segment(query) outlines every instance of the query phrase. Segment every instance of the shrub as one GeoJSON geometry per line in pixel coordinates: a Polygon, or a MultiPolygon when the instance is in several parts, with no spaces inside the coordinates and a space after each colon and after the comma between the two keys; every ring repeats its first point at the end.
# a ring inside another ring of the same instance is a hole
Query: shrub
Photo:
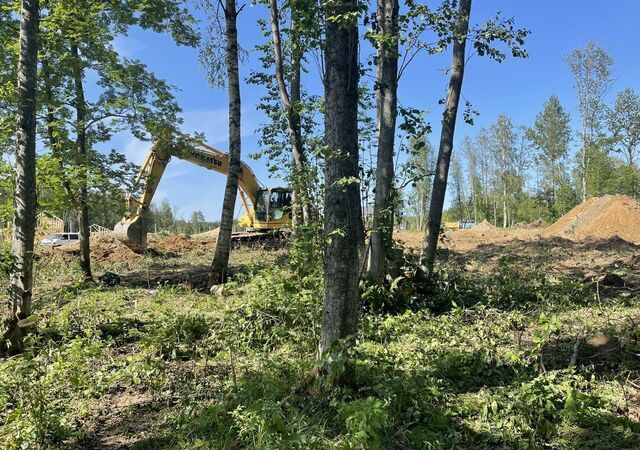
{"type": "Polygon", "coordinates": [[[162,358],[167,359],[188,359],[194,355],[197,351],[199,342],[210,334],[210,325],[202,315],[180,314],[167,314],[164,318],[151,327],[150,331],[143,339],[143,345],[155,349],[162,358]]]}

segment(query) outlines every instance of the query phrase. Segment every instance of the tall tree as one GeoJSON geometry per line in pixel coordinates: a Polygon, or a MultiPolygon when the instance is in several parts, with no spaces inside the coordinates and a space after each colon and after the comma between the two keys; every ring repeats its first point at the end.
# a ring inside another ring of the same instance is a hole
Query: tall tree
{"type": "Polygon", "coordinates": [[[220,229],[210,273],[209,284],[215,284],[223,282],[226,278],[231,245],[231,240],[234,212],[238,188],[238,180],[241,168],[241,108],[237,19],[239,12],[235,0],[226,0],[223,8],[225,23],[225,62],[227,74],[228,103],[229,113],[229,166],[223,202],[220,229]]]}
{"type": "MultiPolygon", "coordinates": [[[[552,210],[554,209],[558,190],[566,178],[565,159],[568,153],[571,136],[570,119],[569,115],[562,106],[557,96],[551,96],[545,103],[541,112],[537,114],[533,127],[527,130],[526,136],[536,150],[535,159],[542,174],[542,181],[543,191],[550,193],[547,206],[552,210]]],[[[554,212],[551,217],[555,217],[554,212]]]]}
{"type": "Polygon", "coordinates": [[[197,210],[192,212],[190,223],[193,233],[200,233],[203,231],[203,227],[206,223],[203,211],[197,210]]]}
{"type": "Polygon", "coordinates": [[[9,342],[10,351],[20,351],[23,347],[24,328],[20,322],[31,315],[33,272],[34,241],[36,217],[36,90],[39,17],[39,0],[22,0],[20,14],[19,52],[17,90],[18,94],[15,198],[12,245],[11,252],[14,261],[10,271],[10,279],[8,295],[8,306],[5,317],[3,342],[9,342]]]}
{"type": "Polygon", "coordinates": [[[607,116],[607,124],[612,137],[615,151],[622,154],[625,160],[628,165],[635,168],[637,165],[637,153],[640,142],[640,96],[629,87],[617,94],[613,108],[609,109],[607,116]]]}
{"type": "Polygon", "coordinates": [[[280,100],[285,111],[287,126],[291,147],[291,152],[294,163],[294,168],[292,176],[294,192],[294,226],[301,222],[306,225],[310,219],[310,201],[304,175],[307,170],[307,158],[303,143],[301,120],[300,114],[302,61],[303,51],[298,30],[298,9],[296,4],[291,4],[291,22],[290,26],[291,38],[291,53],[289,89],[285,80],[285,67],[283,53],[282,38],[280,28],[280,15],[277,0],[269,0],[271,20],[271,27],[275,72],[280,100]]]}
{"type": "Polygon", "coordinates": [[[454,217],[460,220],[467,219],[466,210],[467,203],[465,185],[465,179],[461,159],[453,157],[451,161],[451,179],[455,195],[452,204],[452,209],[454,213],[454,217]]]}
{"type": "MultiPolygon", "coordinates": [[[[444,1],[435,20],[436,29],[440,38],[447,37],[442,41],[445,47],[447,42],[453,42],[451,73],[445,104],[437,163],[432,192],[428,221],[420,259],[419,273],[430,277],[433,271],[445,197],[450,161],[452,152],[455,127],[465,67],[465,49],[468,38],[472,43],[475,53],[481,56],[485,55],[499,62],[506,58],[506,54],[494,45],[496,41],[504,43],[513,57],[528,57],[527,52],[522,47],[529,30],[514,28],[514,19],[502,19],[499,13],[492,19],[470,30],[469,23],[471,8],[471,0],[444,1]],[[457,12],[452,11],[457,4],[457,12]]],[[[468,102],[463,118],[469,123],[473,123],[473,113],[468,102]]]]}
{"type": "Polygon", "coordinates": [[[77,204],[78,223],[80,242],[80,266],[86,280],[92,280],[90,253],[90,231],[87,178],[88,158],[87,125],[87,106],[84,91],[84,69],[77,45],[73,40],[70,44],[70,51],[72,59],[72,71],[74,98],[74,103],[76,118],[75,128],[76,132],[76,161],[79,166],[86,169],[79,171],[77,204]]]}
{"type": "Polygon", "coordinates": [[[463,80],[465,64],[465,53],[471,8],[471,0],[460,0],[453,42],[451,73],[443,117],[439,149],[429,211],[429,216],[420,261],[421,271],[430,277],[433,270],[445,196],[457,115],[463,80]]]}
{"type": "Polygon", "coordinates": [[[471,197],[470,201],[473,213],[474,222],[478,223],[479,219],[479,198],[481,194],[481,178],[478,166],[478,157],[472,141],[466,136],[462,143],[462,147],[465,158],[467,162],[467,177],[469,184],[469,192],[471,197]]]}
{"type": "Polygon", "coordinates": [[[384,273],[386,256],[390,247],[393,228],[393,212],[394,152],[397,110],[398,56],[399,26],[398,27],[399,5],[398,0],[377,0],[377,11],[376,15],[378,30],[371,40],[377,48],[376,60],[377,64],[377,73],[376,78],[378,137],[376,168],[376,177],[372,232],[370,236],[370,251],[368,257],[368,276],[371,281],[378,283],[382,281],[384,273]]]}
{"type": "Polygon", "coordinates": [[[179,2],[167,0],[152,0],[141,6],[142,0],[119,3],[97,2],[78,0],[71,6],[67,0],[51,0],[48,4],[46,22],[43,20],[43,74],[48,144],[59,171],[68,205],[77,212],[77,221],[80,233],[80,263],[85,279],[91,279],[89,235],[91,191],[110,178],[127,178],[128,165],[122,157],[114,152],[108,155],[97,152],[93,147],[97,142],[106,141],[116,132],[128,128],[138,139],[148,139],[173,130],[180,121],[177,115],[179,109],[172,94],[172,87],[147,71],[145,66],[138,61],[121,58],[112,45],[116,36],[126,34],[126,30],[133,25],[159,32],[169,31],[178,44],[194,46],[197,42],[197,36],[190,26],[194,19],[179,7],[179,2]],[[96,95],[85,96],[85,75],[89,71],[98,76],[96,95]],[[115,169],[121,165],[122,171],[115,169]]]}
{"type": "Polygon", "coordinates": [[[575,87],[578,99],[578,104],[581,121],[581,149],[580,168],[581,190],[582,201],[585,201],[590,193],[588,189],[589,165],[590,153],[596,145],[596,136],[602,122],[604,109],[603,100],[610,87],[612,81],[611,68],[613,64],[613,60],[604,49],[593,42],[589,42],[582,48],[573,50],[566,58],[574,77],[575,87]]]}
{"type": "MultiPolygon", "coordinates": [[[[478,154],[478,159],[481,199],[479,203],[481,208],[483,218],[488,220],[495,210],[495,203],[492,194],[492,188],[493,182],[492,177],[494,161],[491,157],[490,146],[490,138],[488,130],[483,127],[478,132],[473,142],[474,151],[478,154]]],[[[497,220],[494,213],[493,220],[495,226],[497,220]]]]}
{"type": "Polygon", "coordinates": [[[17,31],[19,28],[19,20],[12,5],[17,2],[9,0],[1,0],[0,5],[0,111],[0,147],[3,152],[14,152],[16,142],[15,138],[16,116],[16,99],[17,59],[18,55],[15,49],[17,31]]]}
{"type": "Polygon", "coordinates": [[[410,155],[407,166],[407,172],[411,173],[412,188],[410,196],[409,205],[410,210],[416,217],[417,221],[416,226],[421,231],[425,230],[427,216],[431,193],[434,161],[434,148],[430,141],[423,137],[411,138],[410,147],[410,155]]]}
{"type": "Polygon", "coordinates": [[[503,228],[509,227],[510,220],[510,203],[511,185],[515,172],[514,167],[516,139],[515,131],[510,118],[502,114],[498,118],[496,122],[491,128],[491,147],[496,163],[496,178],[499,182],[501,187],[502,216],[503,220],[503,228]]]}
{"type": "MultiPolygon", "coordinates": [[[[324,253],[324,299],[322,325],[320,334],[319,351],[321,356],[330,355],[330,350],[337,341],[355,335],[359,303],[358,281],[361,269],[361,250],[364,237],[359,187],[358,110],[358,35],[357,20],[359,8],[357,0],[339,0],[325,4],[324,82],[325,96],[325,175],[324,230],[327,241],[324,253]]],[[[350,365],[342,375],[342,382],[351,382],[353,372],[350,365]]]]}

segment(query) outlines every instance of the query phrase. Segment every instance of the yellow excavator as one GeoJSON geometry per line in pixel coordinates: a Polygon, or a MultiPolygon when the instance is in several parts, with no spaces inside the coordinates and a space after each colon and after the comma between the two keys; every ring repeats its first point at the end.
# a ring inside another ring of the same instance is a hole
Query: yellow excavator
{"type": "MultiPolygon", "coordinates": [[[[149,207],[165,169],[172,156],[191,162],[199,166],[227,175],[229,170],[229,155],[200,142],[194,142],[178,146],[159,142],[154,142],[135,180],[134,189],[137,190],[143,182],[140,198],[135,198],[133,193],[127,194],[127,211],[121,221],[114,228],[115,237],[136,252],[144,252],[147,246],[147,229],[144,216],[149,207]]],[[[241,161],[241,171],[238,181],[241,199],[246,213],[239,221],[241,226],[247,230],[243,233],[238,233],[237,238],[248,238],[276,230],[290,228],[292,195],[288,188],[266,188],[258,180],[249,166],[241,161]]]]}

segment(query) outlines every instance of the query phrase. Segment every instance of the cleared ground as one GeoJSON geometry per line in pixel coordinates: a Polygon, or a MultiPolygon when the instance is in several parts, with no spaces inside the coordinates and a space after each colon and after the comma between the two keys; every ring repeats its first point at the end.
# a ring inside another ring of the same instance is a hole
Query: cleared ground
{"type": "MultiPolygon", "coordinates": [[[[0,361],[0,443],[7,448],[95,448],[100,449],[233,448],[636,448],[640,440],[639,247],[616,238],[576,242],[564,238],[544,238],[540,229],[455,231],[444,235],[437,284],[426,290],[403,278],[388,292],[366,291],[357,342],[357,383],[355,389],[334,389],[313,381],[323,282],[312,260],[297,259],[291,267],[289,249],[237,247],[232,255],[233,280],[218,297],[203,289],[215,241],[182,236],[152,237],[149,255],[136,255],[109,238],[94,238],[95,276],[109,270],[123,277],[120,287],[80,284],[73,249],[39,250],[35,301],[39,335],[27,354],[0,361]]],[[[420,233],[399,232],[395,237],[409,248],[419,248],[420,233]]]]}

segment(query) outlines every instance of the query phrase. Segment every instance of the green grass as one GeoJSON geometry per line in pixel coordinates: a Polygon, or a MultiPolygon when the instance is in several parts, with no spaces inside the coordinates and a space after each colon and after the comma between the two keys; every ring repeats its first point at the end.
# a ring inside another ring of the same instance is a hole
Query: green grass
{"type": "Polygon", "coordinates": [[[219,297],[178,285],[104,287],[78,284],[75,267],[45,267],[38,272],[40,284],[35,308],[39,332],[29,339],[29,352],[0,360],[0,447],[5,448],[263,448],[472,449],[552,448],[637,449],[640,436],[638,391],[628,381],[638,380],[640,304],[637,296],[604,291],[596,299],[594,287],[506,265],[495,267],[489,275],[475,276],[445,270],[434,287],[420,287],[405,279],[383,292],[369,291],[352,348],[345,348],[345,355],[356,359],[356,385],[352,388],[334,388],[315,379],[317,337],[321,318],[322,278],[315,273],[299,275],[284,264],[264,257],[259,265],[247,262],[219,297]],[[615,338],[618,345],[604,351],[589,347],[590,338],[600,333],[615,338]],[[576,340],[588,336],[575,367],[568,368],[576,340]]]}

